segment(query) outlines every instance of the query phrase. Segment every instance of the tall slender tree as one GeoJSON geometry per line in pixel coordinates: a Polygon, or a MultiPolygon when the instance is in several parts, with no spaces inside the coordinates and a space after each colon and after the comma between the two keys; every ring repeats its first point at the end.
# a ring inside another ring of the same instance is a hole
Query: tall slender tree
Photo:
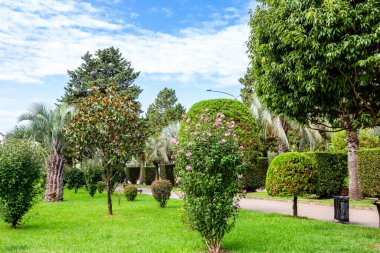
{"type": "Polygon", "coordinates": [[[250,20],[251,34],[248,42],[249,54],[251,61],[249,76],[255,91],[266,106],[276,114],[283,114],[304,124],[310,122],[315,124],[324,125],[328,122],[329,127],[346,130],[349,172],[349,193],[351,198],[355,200],[363,198],[359,184],[357,151],[359,147],[357,129],[373,126],[380,125],[380,32],[378,28],[380,23],[380,6],[378,0],[349,1],[345,0],[326,1],[320,0],[285,0],[281,1],[261,0],[261,4],[252,15],[250,20]]]}
{"type": "Polygon", "coordinates": [[[67,143],[65,137],[62,132],[62,129],[69,120],[73,113],[73,108],[66,105],[62,104],[53,110],[49,109],[41,103],[34,103],[29,107],[28,111],[19,117],[19,121],[28,121],[28,124],[20,130],[28,131],[34,136],[36,140],[44,144],[48,147],[50,153],[46,160],[46,164],[48,169],[46,181],[46,186],[45,201],[50,202],[63,201],[63,189],[64,167],[65,162],[64,151],[67,143]]]}

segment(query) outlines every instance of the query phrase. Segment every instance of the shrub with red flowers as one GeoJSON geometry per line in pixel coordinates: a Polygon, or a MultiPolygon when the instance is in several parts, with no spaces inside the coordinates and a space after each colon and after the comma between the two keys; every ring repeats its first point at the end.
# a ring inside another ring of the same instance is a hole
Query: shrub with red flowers
{"type": "Polygon", "coordinates": [[[185,131],[192,128],[185,126],[194,121],[196,126],[195,131],[191,130],[185,138],[173,141],[177,146],[177,150],[175,159],[178,176],[181,180],[180,187],[184,194],[184,208],[188,216],[191,226],[200,232],[205,241],[210,252],[220,252],[221,241],[224,235],[230,231],[236,220],[238,212],[238,203],[240,195],[242,191],[241,185],[243,166],[243,147],[239,146],[235,131],[235,123],[232,121],[227,121],[224,115],[220,113],[213,115],[206,110],[199,118],[194,119],[186,117],[182,121],[185,131]]]}

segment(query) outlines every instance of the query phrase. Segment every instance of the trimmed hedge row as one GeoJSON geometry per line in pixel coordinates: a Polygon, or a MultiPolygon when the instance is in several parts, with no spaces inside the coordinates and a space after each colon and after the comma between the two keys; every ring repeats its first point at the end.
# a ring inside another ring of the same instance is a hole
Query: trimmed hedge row
{"type": "Polygon", "coordinates": [[[126,181],[130,181],[132,184],[136,184],[138,179],[139,179],[140,171],[140,167],[127,167],[126,170],[126,181]]]}
{"type": "Polygon", "coordinates": [[[360,150],[358,153],[359,157],[359,170],[360,186],[362,191],[364,195],[375,197],[380,197],[380,147],[375,149],[360,150]]]}
{"type": "Polygon", "coordinates": [[[153,166],[147,166],[143,168],[145,171],[145,184],[150,185],[151,185],[154,180],[155,180],[156,172],[156,168],[153,166]]]}
{"type": "Polygon", "coordinates": [[[317,177],[317,184],[316,193],[319,197],[323,198],[327,198],[336,195],[340,195],[344,184],[344,180],[348,175],[347,154],[343,153],[316,152],[306,152],[302,154],[304,154],[311,158],[313,162],[314,169],[316,173],[317,177]]]}
{"type": "Polygon", "coordinates": [[[173,164],[164,164],[160,165],[160,176],[162,180],[169,180],[173,186],[175,184],[175,180],[174,171],[175,165],[173,164]]]}
{"type": "Polygon", "coordinates": [[[246,189],[249,191],[255,191],[260,188],[264,188],[265,186],[266,176],[269,165],[268,164],[268,158],[266,157],[261,157],[257,159],[257,163],[254,167],[247,169],[244,176],[246,189]]]}

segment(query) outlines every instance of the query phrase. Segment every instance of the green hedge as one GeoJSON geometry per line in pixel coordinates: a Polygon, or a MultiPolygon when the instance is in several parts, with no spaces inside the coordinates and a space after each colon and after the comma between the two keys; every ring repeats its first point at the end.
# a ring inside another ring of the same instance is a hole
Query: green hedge
{"type": "Polygon", "coordinates": [[[244,176],[246,189],[249,191],[255,191],[260,188],[264,188],[265,186],[266,176],[268,168],[268,158],[266,157],[259,157],[256,164],[257,165],[247,170],[244,176]]]}
{"type": "Polygon", "coordinates": [[[312,159],[317,176],[316,194],[322,198],[326,198],[331,197],[335,195],[340,195],[344,185],[344,180],[348,175],[347,154],[343,153],[317,152],[306,152],[302,154],[304,154],[312,159]]]}
{"type": "Polygon", "coordinates": [[[359,158],[359,173],[360,183],[361,189],[364,195],[375,197],[380,197],[380,148],[376,148],[378,149],[373,149],[361,150],[358,152],[359,158]]]}
{"type": "Polygon", "coordinates": [[[139,179],[140,171],[140,167],[127,167],[126,170],[126,179],[132,183],[132,184],[136,184],[138,179],[139,179]]]}
{"type": "Polygon", "coordinates": [[[145,171],[145,179],[144,181],[146,185],[151,185],[151,183],[155,180],[156,172],[156,168],[153,166],[147,166],[143,168],[145,171]]]}
{"type": "Polygon", "coordinates": [[[160,165],[160,175],[161,179],[165,180],[169,180],[172,184],[173,186],[175,183],[174,171],[175,165],[173,164],[164,164],[160,165]]]}
{"type": "Polygon", "coordinates": [[[312,159],[308,156],[301,153],[293,152],[285,153],[278,156],[273,159],[267,173],[266,184],[266,190],[270,196],[301,196],[315,193],[317,178],[312,159]]]}

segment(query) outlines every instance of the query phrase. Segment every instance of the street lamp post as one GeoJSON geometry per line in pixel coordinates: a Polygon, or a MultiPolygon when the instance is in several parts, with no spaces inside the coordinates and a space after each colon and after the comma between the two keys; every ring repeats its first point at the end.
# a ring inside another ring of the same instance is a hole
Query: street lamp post
{"type": "Polygon", "coordinates": [[[209,89],[205,91],[212,92],[213,92],[225,94],[231,96],[236,100],[238,100],[237,97],[239,96],[233,96],[235,95],[226,92],[213,90],[209,89]]]}

